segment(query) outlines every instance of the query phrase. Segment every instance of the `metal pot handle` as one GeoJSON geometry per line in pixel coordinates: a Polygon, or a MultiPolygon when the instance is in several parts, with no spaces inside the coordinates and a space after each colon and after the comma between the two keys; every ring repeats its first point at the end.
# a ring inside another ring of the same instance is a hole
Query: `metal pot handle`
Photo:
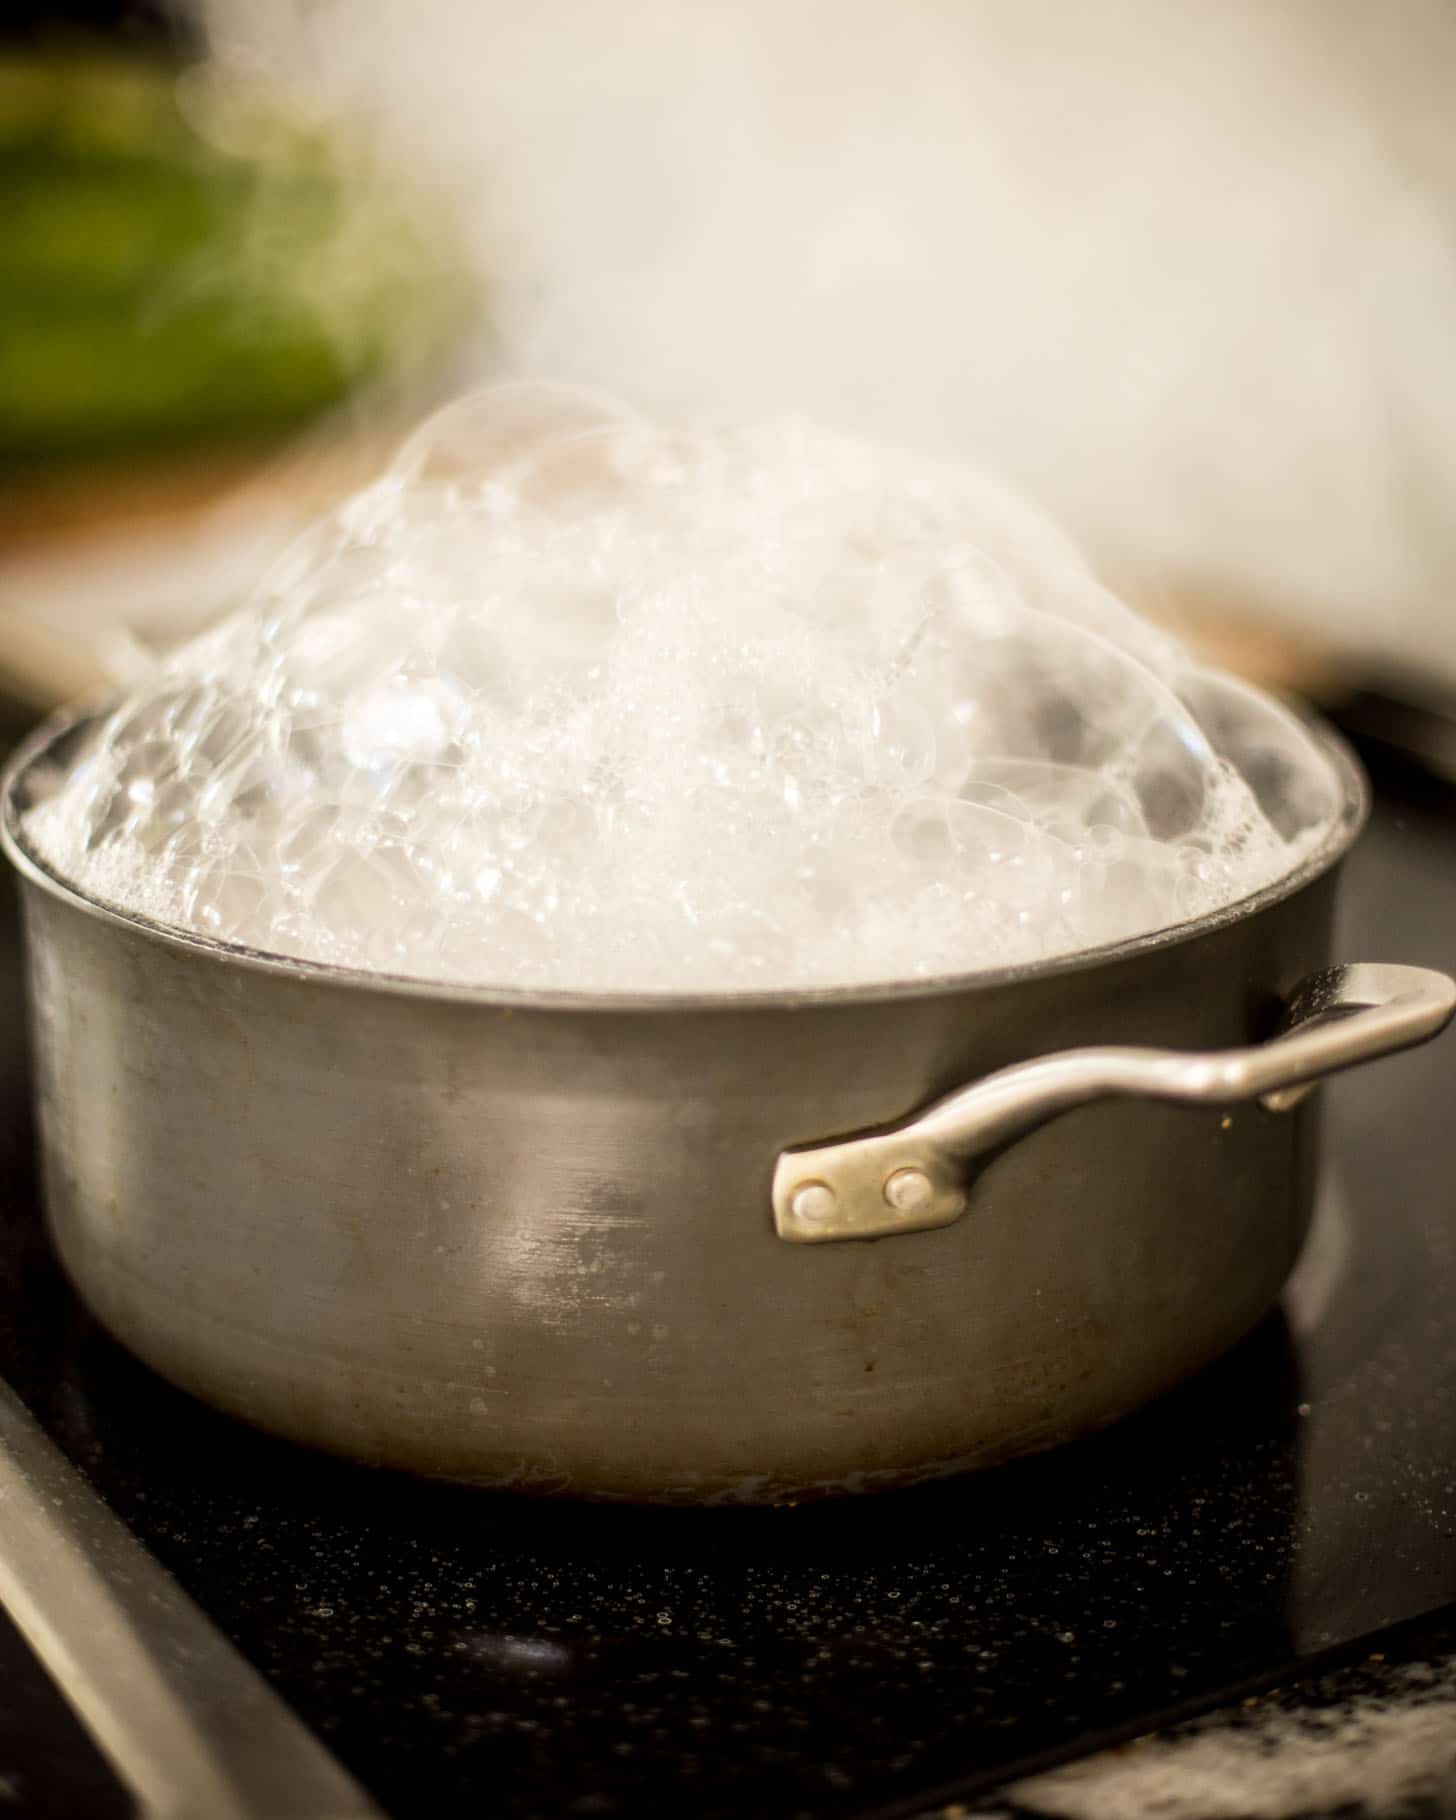
{"type": "Polygon", "coordinates": [[[1005,1068],[948,1096],[899,1124],[841,1140],[783,1151],[776,1162],[772,1205],[778,1236],[796,1244],[872,1238],[948,1225],[967,1207],[967,1176],[1020,1138],[1064,1112],[1103,1098],[1138,1097],[1199,1105],[1221,1105],[1258,1098],[1269,1111],[1282,1112],[1300,1102],[1324,1076],[1433,1039],[1456,1013],[1456,982],[1442,972],[1409,966],[1367,964],[1333,967],[1308,977],[1290,995],[1278,1032],[1264,1044],[1212,1052],[1186,1052],[1134,1047],[1091,1047],[1067,1051],[1005,1068]]]}

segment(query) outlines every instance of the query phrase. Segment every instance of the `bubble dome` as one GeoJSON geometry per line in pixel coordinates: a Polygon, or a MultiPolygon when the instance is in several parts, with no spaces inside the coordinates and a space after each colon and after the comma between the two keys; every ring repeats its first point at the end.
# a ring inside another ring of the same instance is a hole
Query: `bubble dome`
{"type": "Polygon", "coordinates": [[[425,422],[378,480],[305,535],[240,611],[162,663],[139,689],[98,719],[64,779],[27,817],[26,836],[46,865],[89,897],[169,927],[284,957],[470,986],[599,993],[721,993],[899,982],[1039,962],[1191,921],[1291,872],[1331,826],[1341,798],[1332,767],[1300,720],[1257,692],[1207,669],[1103,590],[1079,554],[1031,510],[975,473],[794,421],[697,429],[660,426],[609,400],[569,388],[516,384],[469,395],[425,422]]]}

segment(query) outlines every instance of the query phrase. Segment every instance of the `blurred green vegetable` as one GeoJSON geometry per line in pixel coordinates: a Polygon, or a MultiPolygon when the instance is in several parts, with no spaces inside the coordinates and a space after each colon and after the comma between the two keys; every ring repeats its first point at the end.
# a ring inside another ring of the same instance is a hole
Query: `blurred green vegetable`
{"type": "Polygon", "coordinates": [[[108,61],[0,61],[0,460],[7,464],[282,427],[317,412],[372,374],[406,366],[437,349],[462,316],[468,294],[441,229],[424,227],[397,192],[361,180],[339,146],[239,97],[219,95],[157,67],[108,61]]]}

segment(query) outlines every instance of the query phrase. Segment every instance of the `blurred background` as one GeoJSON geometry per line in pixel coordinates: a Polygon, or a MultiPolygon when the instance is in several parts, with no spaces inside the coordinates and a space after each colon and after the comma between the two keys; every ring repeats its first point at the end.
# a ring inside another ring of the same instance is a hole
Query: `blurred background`
{"type": "Polygon", "coordinates": [[[368,473],[418,413],[462,385],[513,371],[598,383],[666,416],[789,409],[974,460],[1016,484],[1079,537],[1111,585],[1239,669],[1311,696],[1456,776],[1456,617],[1456,8],[1446,0],[956,0],[756,0],[686,10],[657,0],[197,0],[195,5],[74,3],[10,7],[0,37],[0,689],[32,709],[123,679],[231,604],[302,524],[368,473]]]}

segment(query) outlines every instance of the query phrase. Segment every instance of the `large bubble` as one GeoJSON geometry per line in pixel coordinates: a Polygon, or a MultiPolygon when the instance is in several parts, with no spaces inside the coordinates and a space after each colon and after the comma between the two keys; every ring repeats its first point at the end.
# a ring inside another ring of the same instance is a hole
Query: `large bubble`
{"type": "Polygon", "coordinates": [[[1033,962],[1185,922],[1240,898],[1297,866],[1339,808],[1333,771],[1298,721],[1262,696],[1208,672],[1102,590],[1076,553],[1036,516],[976,475],[793,422],[727,430],[669,431],[585,391],[516,384],[463,398],[417,430],[386,474],[293,548],[248,607],[176,655],[103,721],[59,789],[30,815],[28,835],[54,869],[97,899],[177,927],[286,956],[453,982],[580,991],[727,991],[896,981],[1033,962]]]}

